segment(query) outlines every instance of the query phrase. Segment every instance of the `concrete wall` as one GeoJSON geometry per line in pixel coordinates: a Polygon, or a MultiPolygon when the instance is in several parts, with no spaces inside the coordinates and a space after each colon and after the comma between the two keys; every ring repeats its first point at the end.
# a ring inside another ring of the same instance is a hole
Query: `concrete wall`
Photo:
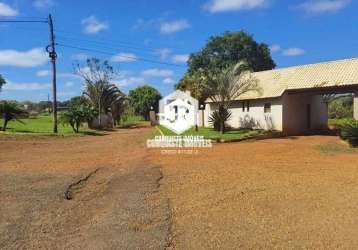
{"type": "MultiPolygon", "coordinates": [[[[281,98],[276,98],[274,99],[267,99],[253,100],[249,101],[249,111],[247,111],[247,106],[245,106],[245,110],[242,109],[243,105],[243,101],[235,101],[232,105],[230,109],[232,116],[228,123],[231,127],[236,128],[250,128],[271,130],[275,130],[282,131],[282,103],[281,98]],[[265,103],[271,103],[271,113],[264,113],[264,107],[265,103]]],[[[212,103],[206,105],[205,112],[205,126],[210,127],[208,120],[210,115],[213,111],[217,109],[217,105],[212,103]]]]}
{"type": "Polygon", "coordinates": [[[303,134],[309,131],[316,130],[322,130],[327,129],[328,123],[328,109],[327,104],[323,102],[323,96],[319,95],[299,94],[287,94],[287,93],[283,95],[283,129],[284,133],[288,135],[303,134]],[[309,117],[308,105],[310,105],[310,115],[309,117]]]}
{"type": "Polygon", "coordinates": [[[354,94],[354,105],[353,103],[354,107],[354,117],[357,121],[358,119],[358,92],[357,92],[355,93],[354,94]]]}

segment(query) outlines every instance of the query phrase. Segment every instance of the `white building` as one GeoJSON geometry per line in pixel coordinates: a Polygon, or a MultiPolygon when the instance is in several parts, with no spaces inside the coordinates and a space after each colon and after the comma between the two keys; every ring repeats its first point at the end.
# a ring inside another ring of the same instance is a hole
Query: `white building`
{"type": "MultiPolygon", "coordinates": [[[[323,96],[327,94],[336,94],[351,93],[355,94],[354,103],[354,117],[358,120],[358,58],[350,59],[279,69],[253,73],[253,77],[257,79],[261,91],[246,93],[233,102],[231,109],[232,115],[231,120],[227,123],[232,127],[237,128],[241,127],[283,131],[285,135],[300,134],[315,130],[327,129],[328,120],[328,108],[323,96]]],[[[204,116],[204,122],[206,127],[210,126],[208,119],[210,115],[218,106],[208,100],[205,107],[204,116]]]]}
{"type": "Polygon", "coordinates": [[[177,90],[172,93],[159,101],[159,112],[157,115],[159,124],[164,126],[179,134],[196,125],[197,125],[198,101],[194,98],[190,96],[190,93],[186,93],[179,90],[177,90]]]}

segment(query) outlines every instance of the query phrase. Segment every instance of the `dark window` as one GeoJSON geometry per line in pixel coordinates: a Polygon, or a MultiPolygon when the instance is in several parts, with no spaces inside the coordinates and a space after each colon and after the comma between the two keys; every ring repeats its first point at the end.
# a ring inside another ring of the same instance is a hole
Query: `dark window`
{"type": "Polygon", "coordinates": [[[265,103],[264,106],[264,113],[271,113],[271,103],[265,103]]]}
{"type": "Polygon", "coordinates": [[[245,101],[243,101],[242,104],[242,112],[245,112],[245,101]]]}
{"type": "Polygon", "coordinates": [[[251,111],[250,110],[250,103],[251,102],[247,101],[247,112],[251,111]]]}

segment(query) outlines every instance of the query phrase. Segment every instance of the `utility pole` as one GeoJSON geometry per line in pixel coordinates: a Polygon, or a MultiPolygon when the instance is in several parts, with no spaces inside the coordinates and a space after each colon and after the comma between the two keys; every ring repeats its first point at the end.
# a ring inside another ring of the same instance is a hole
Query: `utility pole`
{"type": "Polygon", "coordinates": [[[57,98],[56,69],[56,60],[57,56],[55,48],[55,39],[54,35],[53,22],[51,14],[50,14],[48,18],[49,29],[50,37],[50,44],[46,49],[49,54],[50,59],[51,57],[52,69],[52,81],[53,101],[52,105],[53,125],[53,132],[56,133],[58,132],[57,123],[57,98]]]}

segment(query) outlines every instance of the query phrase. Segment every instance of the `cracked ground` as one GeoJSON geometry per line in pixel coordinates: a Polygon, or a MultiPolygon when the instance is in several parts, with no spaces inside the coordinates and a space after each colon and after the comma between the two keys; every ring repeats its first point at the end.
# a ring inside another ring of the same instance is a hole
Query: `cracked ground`
{"type": "Polygon", "coordinates": [[[104,136],[73,138],[0,138],[1,149],[0,160],[0,249],[163,249],[168,245],[170,212],[167,200],[161,192],[159,181],[162,177],[160,169],[149,162],[144,140],[151,132],[150,127],[136,130],[121,130],[104,136]]]}

